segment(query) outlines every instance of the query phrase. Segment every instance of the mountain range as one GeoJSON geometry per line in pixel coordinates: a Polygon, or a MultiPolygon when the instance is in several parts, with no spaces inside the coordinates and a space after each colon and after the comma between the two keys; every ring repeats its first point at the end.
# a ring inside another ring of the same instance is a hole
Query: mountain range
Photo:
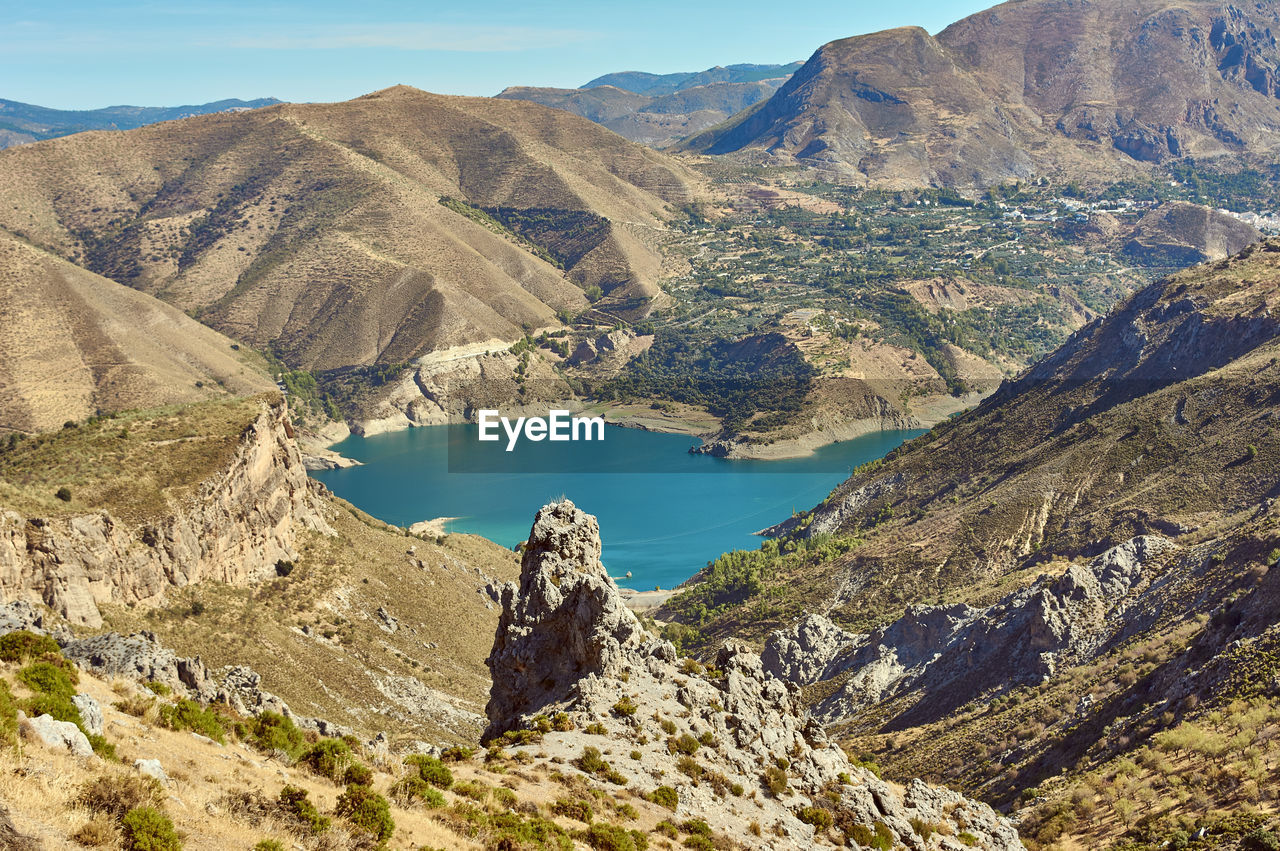
{"type": "Polygon", "coordinates": [[[743,65],[719,66],[696,73],[653,74],[644,72],[618,72],[599,77],[577,89],[567,89],[512,86],[497,94],[499,98],[527,100],[575,113],[596,122],[633,141],[660,147],[721,123],[731,116],[770,96],[801,64],[794,63],[787,65],[743,65]]]}
{"type": "Polygon", "coordinates": [[[274,98],[260,98],[252,100],[227,99],[204,104],[169,107],[114,106],[92,110],[61,110],[13,101],[0,99],[0,148],[92,130],[126,130],[149,124],[211,113],[249,110],[282,102],[274,98]]]}
{"type": "Polygon", "coordinates": [[[756,153],[780,163],[804,163],[878,185],[976,187],[1042,175],[1113,177],[1137,171],[1137,165],[1190,156],[1263,155],[1276,149],[1280,127],[1277,94],[1280,53],[1272,33],[1280,21],[1280,10],[1266,1],[1238,6],[1216,0],[1134,0],[1120,3],[1085,0],[1016,0],[960,20],[934,36],[914,26],[843,39],[824,45],[771,98],[682,144],[682,149],[713,154],[756,153]]]}

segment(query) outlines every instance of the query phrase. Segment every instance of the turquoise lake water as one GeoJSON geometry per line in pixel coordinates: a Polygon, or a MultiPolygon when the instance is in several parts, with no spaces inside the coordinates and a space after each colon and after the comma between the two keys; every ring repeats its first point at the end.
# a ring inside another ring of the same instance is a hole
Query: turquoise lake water
{"type": "Polygon", "coordinates": [[[521,443],[510,453],[503,451],[504,443],[480,443],[476,425],[451,425],[411,429],[367,438],[353,436],[332,447],[364,466],[311,473],[338,495],[379,519],[401,526],[439,517],[456,517],[448,531],[479,534],[510,548],[527,537],[537,508],[564,495],[600,520],[605,567],[625,586],[645,590],[675,587],[726,550],[758,548],[762,540],[753,533],[817,504],[858,465],[880,457],[922,431],[885,431],[826,446],[807,458],[771,461],[728,460],[687,453],[696,438],[609,426],[603,442],[521,443]]]}

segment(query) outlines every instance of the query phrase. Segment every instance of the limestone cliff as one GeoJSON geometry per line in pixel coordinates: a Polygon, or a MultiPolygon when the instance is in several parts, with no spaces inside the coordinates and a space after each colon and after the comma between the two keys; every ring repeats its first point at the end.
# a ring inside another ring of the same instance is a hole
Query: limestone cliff
{"type": "Polygon", "coordinates": [[[679,664],[672,644],[650,636],[627,607],[600,562],[601,545],[596,519],[565,501],[540,509],[526,547],[519,584],[507,583],[501,590],[503,613],[488,664],[495,680],[488,707],[489,736],[526,751],[518,759],[572,763],[590,777],[621,785],[673,809],[679,819],[697,818],[749,848],[811,848],[823,835],[844,842],[884,841],[917,849],[950,848],[949,837],[967,833],[979,848],[1021,849],[1015,828],[985,805],[918,781],[897,788],[855,764],[802,709],[785,683],[765,673],[760,657],[736,641],[724,645],[709,670],[688,659],[679,664]],[[603,756],[629,751],[630,757],[604,761],[603,756]],[[922,834],[917,825],[944,825],[922,834]]]}
{"type": "Polygon", "coordinates": [[[164,515],[136,525],[122,523],[107,510],[67,517],[24,516],[12,510],[0,510],[0,600],[26,599],[45,603],[72,622],[95,627],[102,623],[98,603],[158,602],[168,589],[210,579],[232,584],[247,584],[273,574],[277,561],[294,559],[297,535],[304,530],[331,532],[315,500],[314,484],[307,478],[283,401],[263,402],[257,418],[245,429],[228,464],[200,484],[191,495],[164,515]]]}

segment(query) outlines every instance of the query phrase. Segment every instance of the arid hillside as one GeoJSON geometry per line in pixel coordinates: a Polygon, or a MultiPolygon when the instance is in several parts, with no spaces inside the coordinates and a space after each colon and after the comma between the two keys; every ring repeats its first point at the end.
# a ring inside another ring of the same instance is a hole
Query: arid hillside
{"type": "Polygon", "coordinates": [[[0,230],[0,360],[0,433],[44,431],[100,413],[258,393],[274,388],[259,359],[233,348],[232,341],[158,300],[103,278],[0,230]]]}
{"type": "Polygon", "coordinates": [[[653,294],[660,260],[647,241],[671,205],[687,201],[698,180],[674,162],[566,112],[509,100],[445,97],[400,86],[340,104],[283,105],[242,113],[201,116],[121,133],[86,133],[0,153],[0,227],[86,268],[167,301],[237,340],[272,349],[293,366],[307,369],[402,361],[451,346],[520,338],[523,328],[558,325],[557,312],[575,314],[599,297],[599,307],[643,312],[653,294]]]}
{"type": "Polygon", "coordinates": [[[1280,56],[1272,32],[1280,18],[1272,2],[1238,6],[1214,0],[1017,0],[971,16],[934,36],[914,26],[831,42],[821,48],[771,99],[686,143],[688,149],[716,154],[761,150],[784,162],[803,162],[884,186],[982,186],[1044,174],[1093,179],[1135,171],[1140,165],[1189,155],[1260,154],[1273,150],[1280,139],[1276,103],[1280,56]]]}
{"type": "Polygon", "coordinates": [[[752,635],[763,644],[766,668],[804,688],[817,716],[896,775],[946,780],[1001,808],[1022,807],[1022,836],[1037,847],[1105,847],[1124,834],[1146,850],[1177,830],[1226,829],[1224,817],[1279,794],[1269,770],[1255,778],[1249,765],[1275,766],[1280,754],[1268,744],[1277,713],[1276,672],[1276,481],[1280,346],[1280,246],[1269,240],[1228,259],[1180,271],[1141,290],[970,411],[859,470],[817,507],[778,526],[761,552],[724,555],[658,613],[677,622],[666,633],[690,646],[713,646],[725,635],[752,635]],[[1252,751],[1225,745],[1212,769],[1203,757],[1232,735],[1255,735],[1252,751]]]}

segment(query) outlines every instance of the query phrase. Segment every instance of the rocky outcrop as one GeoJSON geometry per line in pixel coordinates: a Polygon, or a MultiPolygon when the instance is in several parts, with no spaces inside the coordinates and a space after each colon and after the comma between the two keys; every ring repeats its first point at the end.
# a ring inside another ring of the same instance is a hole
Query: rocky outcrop
{"type": "Polygon", "coordinates": [[[1235,255],[1264,237],[1256,228],[1226,213],[1191,203],[1172,202],[1163,204],[1141,218],[1134,227],[1133,235],[1124,246],[1124,252],[1139,261],[1153,265],[1185,266],[1235,255]]]}
{"type": "Polygon", "coordinates": [[[801,687],[840,678],[841,686],[814,706],[814,715],[828,724],[846,720],[870,706],[910,691],[931,696],[907,713],[916,722],[932,720],[988,689],[1040,682],[1068,662],[1075,665],[1097,656],[1122,629],[1135,627],[1124,619],[1134,591],[1144,586],[1145,568],[1176,545],[1158,536],[1138,536],[1103,553],[1085,565],[1073,564],[1059,577],[1042,580],[1009,595],[988,608],[978,609],[962,604],[944,606],[910,605],[902,618],[868,635],[849,634],[822,616],[811,615],[790,628],[772,634],[763,653],[768,670],[801,687]]]}
{"type": "Polygon", "coordinates": [[[648,635],[600,564],[601,547],[596,519],[565,501],[541,508],[526,546],[519,585],[510,582],[501,589],[503,613],[488,663],[495,679],[487,711],[490,737],[501,736],[507,746],[525,750],[528,758],[573,764],[588,775],[650,794],[660,786],[680,819],[696,817],[751,848],[811,848],[816,841],[813,808],[825,810],[844,837],[858,825],[891,833],[893,843],[921,849],[928,847],[912,823],[944,824],[953,835],[968,831],[984,849],[1021,849],[1013,826],[985,805],[917,782],[904,792],[852,763],[801,708],[787,685],[766,672],[760,657],[739,642],[726,643],[709,670],[688,659],[680,663],[672,644],[648,635]],[[587,747],[609,753],[632,751],[631,756],[602,765],[587,747]]]}
{"type": "Polygon", "coordinates": [[[208,579],[242,586],[273,575],[276,561],[295,559],[298,534],[305,530],[331,532],[316,502],[315,484],[307,478],[283,402],[264,403],[260,414],[242,435],[232,460],[224,469],[198,486],[195,494],[168,514],[136,527],[120,522],[107,511],[61,519],[22,516],[14,511],[0,511],[0,599],[41,601],[72,622],[93,627],[101,624],[98,603],[156,603],[170,590],[208,579]]]}
{"type": "Polygon", "coordinates": [[[54,750],[65,751],[82,758],[93,758],[93,749],[83,731],[74,723],[56,720],[47,714],[32,718],[20,717],[19,724],[23,737],[44,747],[54,750]]]}

